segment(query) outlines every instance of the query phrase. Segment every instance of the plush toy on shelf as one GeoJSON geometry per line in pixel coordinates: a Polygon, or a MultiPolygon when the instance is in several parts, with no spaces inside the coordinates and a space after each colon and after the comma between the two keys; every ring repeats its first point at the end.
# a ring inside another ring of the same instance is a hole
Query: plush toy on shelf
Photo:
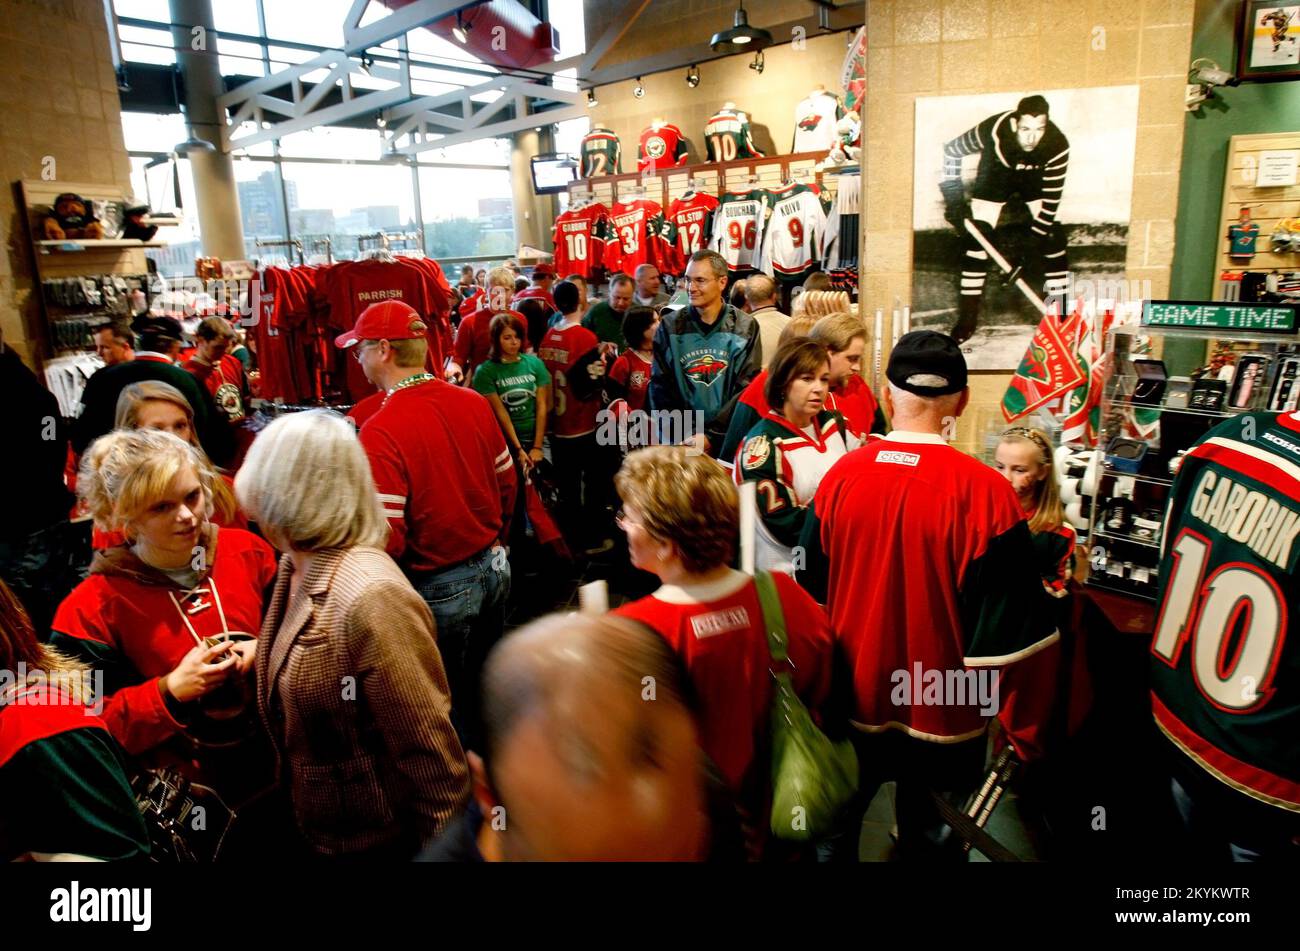
{"type": "Polygon", "coordinates": [[[152,240],[158,230],[158,226],[148,221],[151,210],[147,204],[127,207],[124,212],[126,220],[122,234],[122,238],[140,240],[146,242],[152,240]]]}
{"type": "Polygon", "coordinates": [[[83,239],[101,239],[104,235],[103,226],[95,216],[93,208],[90,203],[74,193],[63,193],[56,198],[51,215],[44,220],[43,229],[46,240],[83,239]]]}

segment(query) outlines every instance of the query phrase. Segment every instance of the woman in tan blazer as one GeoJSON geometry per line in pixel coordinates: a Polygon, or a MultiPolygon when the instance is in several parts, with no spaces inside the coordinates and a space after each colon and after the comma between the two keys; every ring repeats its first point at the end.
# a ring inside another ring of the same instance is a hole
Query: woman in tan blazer
{"type": "Polygon", "coordinates": [[[410,858],[465,808],[468,792],[466,759],[450,722],[448,687],[429,609],[383,549],[387,529],[365,455],[349,422],[329,411],[313,410],[278,419],[258,435],[235,482],[241,506],[283,554],[256,655],[258,706],[275,748],[282,787],[288,792],[298,832],[308,851],[319,856],[410,858]]]}

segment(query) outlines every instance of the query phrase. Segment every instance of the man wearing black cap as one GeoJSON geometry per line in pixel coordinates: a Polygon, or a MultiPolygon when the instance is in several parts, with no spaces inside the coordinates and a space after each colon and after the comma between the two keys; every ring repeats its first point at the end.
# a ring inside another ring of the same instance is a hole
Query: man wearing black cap
{"type": "Polygon", "coordinates": [[[81,411],[73,429],[72,448],[79,456],[95,439],[114,429],[118,396],[127,385],[146,380],[162,381],[176,387],[186,398],[194,412],[195,430],[204,449],[214,463],[221,466],[229,460],[233,447],[233,439],[227,426],[220,422],[211,397],[194,376],[175,364],[170,354],[183,337],[179,322],[172,318],[146,316],[136,319],[131,328],[137,337],[138,347],[132,360],[100,369],[90,377],[82,394],[81,411]]]}
{"type": "Polygon", "coordinates": [[[898,851],[904,859],[961,859],[961,844],[942,821],[929,793],[933,790],[960,810],[981,779],[989,720],[996,713],[1021,758],[1036,757],[1051,697],[1041,690],[1018,689],[1033,682],[1028,671],[1054,652],[1058,635],[1037,574],[1029,531],[1014,493],[996,471],[948,445],[944,438],[969,402],[966,363],[954,339],[931,330],[903,335],[890,355],[883,401],[894,431],[845,457],[822,479],[801,538],[808,564],[799,579],[827,608],[854,683],[851,723],[861,769],[859,796],[844,815],[841,831],[823,852],[832,859],[855,861],[862,818],[881,782],[897,779],[898,851]]]}

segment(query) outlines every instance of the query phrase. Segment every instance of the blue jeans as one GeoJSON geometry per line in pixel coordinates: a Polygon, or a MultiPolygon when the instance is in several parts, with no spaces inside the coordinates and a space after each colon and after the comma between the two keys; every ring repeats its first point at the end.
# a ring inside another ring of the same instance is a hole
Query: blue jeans
{"type": "Polygon", "coordinates": [[[487,655],[503,634],[506,603],[510,592],[511,571],[503,548],[488,548],[461,563],[432,572],[407,571],[409,580],[428,605],[434,617],[437,639],[451,694],[451,719],[464,748],[482,752],[480,696],[480,677],[487,655]]]}

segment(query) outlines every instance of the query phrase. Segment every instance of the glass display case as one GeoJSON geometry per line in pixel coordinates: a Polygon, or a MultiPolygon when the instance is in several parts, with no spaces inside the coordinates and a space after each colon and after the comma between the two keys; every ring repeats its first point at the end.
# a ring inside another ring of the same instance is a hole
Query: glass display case
{"type": "Polygon", "coordinates": [[[1260,411],[1295,411],[1300,400],[1300,336],[1223,330],[1126,326],[1113,329],[1107,340],[1108,374],[1101,405],[1099,449],[1102,453],[1088,535],[1089,585],[1150,600],[1156,599],[1165,509],[1182,454],[1215,426],[1242,413],[1260,411]]]}

